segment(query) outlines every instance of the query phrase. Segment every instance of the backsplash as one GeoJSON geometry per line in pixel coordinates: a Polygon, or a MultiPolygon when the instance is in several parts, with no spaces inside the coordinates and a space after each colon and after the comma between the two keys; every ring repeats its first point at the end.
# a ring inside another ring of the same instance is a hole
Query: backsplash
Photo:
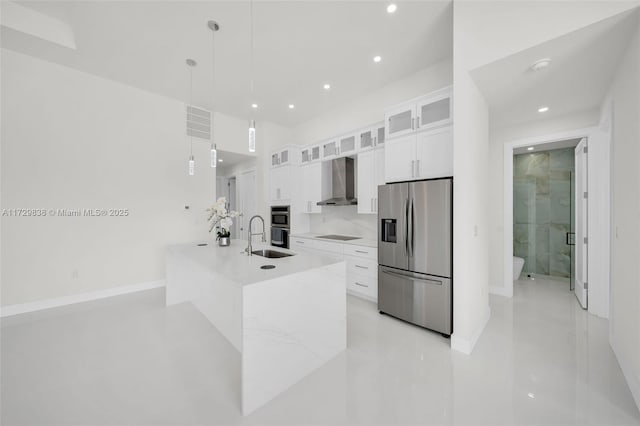
{"type": "Polygon", "coordinates": [[[310,232],[317,233],[328,234],[332,233],[346,235],[356,236],[369,239],[377,239],[377,215],[361,214],[357,214],[357,206],[338,206],[332,207],[324,206],[321,214],[310,215],[310,232]]]}

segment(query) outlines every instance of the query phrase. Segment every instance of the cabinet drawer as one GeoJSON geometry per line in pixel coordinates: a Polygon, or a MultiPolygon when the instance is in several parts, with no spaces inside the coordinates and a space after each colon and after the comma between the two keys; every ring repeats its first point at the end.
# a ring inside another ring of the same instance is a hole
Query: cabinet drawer
{"type": "Polygon", "coordinates": [[[342,256],[343,252],[343,244],[324,241],[318,240],[313,240],[313,247],[318,250],[331,252],[331,253],[342,256]]]}
{"type": "Polygon", "coordinates": [[[360,257],[372,260],[377,262],[377,248],[365,246],[361,246],[348,244],[344,244],[344,254],[346,255],[360,257]]]}
{"type": "Polygon", "coordinates": [[[366,277],[361,275],[347,273],[347,289],[354,293],[360,294],[370,299],[377,300],[378,292],[378,285],[377,278],[366,277]]]}
{"type": "Polygon", "coordinates": [[[290,239],[290,246],[292,250],[296,250],[300,249],[305,250],[313,250],[313,240],[295,237],[291,238],[290,239]]]}
{"type": "Polygon", "coordinates": [[[356,274],[361,275],[372,278],[377,278],[377,274],[378,266],[377,262],[369,259],[359,258],[349,256],[345,258],[347,262],[347,272],[350,274],[356,274]]]}

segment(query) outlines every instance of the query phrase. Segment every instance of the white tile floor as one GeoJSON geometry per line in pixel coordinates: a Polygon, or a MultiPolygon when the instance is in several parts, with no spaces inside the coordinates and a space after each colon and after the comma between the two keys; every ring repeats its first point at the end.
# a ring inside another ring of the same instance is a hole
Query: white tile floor
{"type": "Polygon", "coordinates": [[[492,317],[472,356],[450,352],[448,340],[441,336],[378,314],[374,304],[348,297],[348,350],[250,416],[243,418],[239,412],[239,357],[230,344],[188,303],[165,309],[163,289],[3,319],[1,342],[1,425],[188,424],[469,424],[640,424],[640,417],[607,341],[608,323],[581,310],[565,284],[540,280],[516,282],[514,299],[491,297],[492,317]]]}

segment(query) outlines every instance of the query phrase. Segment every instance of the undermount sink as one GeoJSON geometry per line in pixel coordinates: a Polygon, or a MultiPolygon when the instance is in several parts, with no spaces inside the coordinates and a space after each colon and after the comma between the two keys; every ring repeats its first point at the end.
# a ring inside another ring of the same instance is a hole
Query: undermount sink
{"type": "Polygon", "coordinates": [[[252,254],[257,255],[268,258],[279,258],[293,256],[293,254],[290,254],[277,251],[273,250],[265,249],[267,250],[258,250],[252,251],[252,254]]]}

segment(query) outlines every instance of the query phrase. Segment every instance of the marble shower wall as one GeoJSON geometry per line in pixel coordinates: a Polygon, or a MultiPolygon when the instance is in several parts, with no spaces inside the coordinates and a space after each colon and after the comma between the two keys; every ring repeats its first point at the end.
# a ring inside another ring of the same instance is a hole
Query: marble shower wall
{"type": "Polygon", "coordinates": [[[574,161],[574,148],[569,148],[543,152],[514,155],[514,255],[526,259],[523,272],[562,277],[571,277],[571,246],[566,244],[566,234],[573,231],[573,208],[572,204],[574,161]]]}

